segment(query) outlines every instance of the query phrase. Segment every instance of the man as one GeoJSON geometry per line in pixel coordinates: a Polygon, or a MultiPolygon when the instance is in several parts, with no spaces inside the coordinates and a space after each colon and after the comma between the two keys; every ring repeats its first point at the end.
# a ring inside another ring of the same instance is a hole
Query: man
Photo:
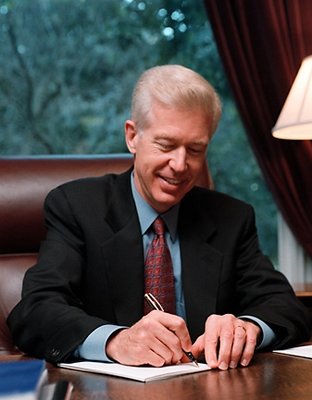
{"type": "Polygon", "coordinates": [[[56,363],[72,357],[117,362],[130,365],[148,364],[158,366],[188,361],[183,351],[191,351],[196,358],[203,356],[212,368],[226,369],[249,365],[256,349],[267,349],[289,346],[309,338],[311,326],[306,311],[297,300],[288,282],[271,264],[259,249],[253,210],[249,205],[225,195],[195,186],[205,160],[207,147],[216,128],[221,112],[218,96],[208,82],[195,72],[182,66],[169,65],[152,68],[141,76],[135,88],[132,101],[132,118],[125,123],[125,138],[129,150],[134,156],[134,169],[120,175],[111,175],[72,182],[55,189],[47,197],[45,209],[48,234],[41,248],[38,264],[29,270],[25,276],[22,299],[7,320],[19,349],[56,363]],[[144,260],[147,256],[153,237],[151,226],[159,214],[167,227],[166,238],[173,262],[175,312],[152,311],[144,315],[144,260]]]}

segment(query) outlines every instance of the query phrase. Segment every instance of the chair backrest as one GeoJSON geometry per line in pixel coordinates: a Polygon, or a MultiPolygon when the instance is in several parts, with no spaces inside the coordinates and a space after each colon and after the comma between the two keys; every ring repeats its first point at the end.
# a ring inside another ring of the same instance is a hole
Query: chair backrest
{"type": "MultiPolygon", "coordinates": [[[[45,235],[45,230],[43,212],[43,203],[46,196],[49,191],[60,184],[74,179],[91,176],[100,176],[109,173],[119,173],[129,169],[133,162],[133,157],[129,154],[112,154],[114,155],[91,156],[57,156],[23,157],[0,157],[0,164],[0,353],[13,353],[18,351],[14,346],[6,322],[7,316],[20,299],[21,293],[22,281],[26,270],[35,263],[40,244],[45,235]]],[[[206,164],[198,184],[207,187],[211,186],[211,178],[206,164]]]]}

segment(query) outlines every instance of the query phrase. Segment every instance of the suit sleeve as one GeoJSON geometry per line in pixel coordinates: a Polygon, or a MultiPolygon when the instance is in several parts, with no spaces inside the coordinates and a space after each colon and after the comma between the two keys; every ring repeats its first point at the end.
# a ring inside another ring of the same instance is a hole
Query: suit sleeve
{"type": "Polygon", "coordinates": [[[236,301],[238,305],[238,311],[246,315],[253,315],[268,324],[276,333],[277,339],[274,344],[274,348],[278,348],[287,347],[303,341],[309,340],[311,333],[311,317],[307,310],[297,298],[291,286],[283,274],[276,270],[267,257],[263,255],[259,248],[253,208],[249,208],[249,214],[238,245],[238,255],[236,267],[236,282],[237,286],[236,295],[236,301]]]}
{"type": "Polygon", "coordinates": [[[22,351],[38,358],[44,358],[52,362],[57,362],[67,359],[77,347],[94,329],[109,322],[87,314],[83,309],[82,301],[80,296],[85,265],[83,233],[76,220],[65,194],[60,187],[48,194],[45,204],[45,214],[48,231],[46,239],[41,246],[38,263],[27,271],[23,282],[22,299],[9,315],[8,322],[15,342],[22,351]]]}

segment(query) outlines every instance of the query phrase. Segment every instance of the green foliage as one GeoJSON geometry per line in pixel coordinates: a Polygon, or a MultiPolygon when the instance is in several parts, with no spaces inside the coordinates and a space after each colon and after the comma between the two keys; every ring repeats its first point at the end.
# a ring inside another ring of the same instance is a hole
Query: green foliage
{"type": "Polygon", "coordinates": [[[131,92],[134,83],[141,72],[147,68],[157,64],[178,63],[191,67],[207,78],[215,87],[221,96],[224,106],[224,114],[217,133],[209,149],[209,162],[217,189],[246,200],[255,205],[262,244],[268,254],[274,258],[276,250],[275,206],[265,186],[259,169],[251,152],[230,91],[207,19],[202,0],[8,0],[0,2],[0,151],[2,155],[27,154],[105,153],[126,151],[123,136],[123,123],[129,117],[131,92]]]}

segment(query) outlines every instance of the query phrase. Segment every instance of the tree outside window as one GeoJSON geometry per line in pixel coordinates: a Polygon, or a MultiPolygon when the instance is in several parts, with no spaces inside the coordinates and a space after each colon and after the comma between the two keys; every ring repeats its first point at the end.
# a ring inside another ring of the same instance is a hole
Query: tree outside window
{"type": "Polygon", "coordinates": [[[0,151],[2,155],[67,154],[92,154],[126,152],[123,136],[123,123],[129,116],[131,92],[135,81],[142,71],[157,64],[178,63],[192,68],[203,75],[215,86],[222,100],[224,112],[220,125],[208,151],[209,163],[216,189],[246,200],[255,207],[261,242],[265,252],[276,262],[276,207],[265,185],[261,174],[250,148],[226,79],[203,4],[201,0],[43,0],[9,0],[0,2],[0,151]]]}

